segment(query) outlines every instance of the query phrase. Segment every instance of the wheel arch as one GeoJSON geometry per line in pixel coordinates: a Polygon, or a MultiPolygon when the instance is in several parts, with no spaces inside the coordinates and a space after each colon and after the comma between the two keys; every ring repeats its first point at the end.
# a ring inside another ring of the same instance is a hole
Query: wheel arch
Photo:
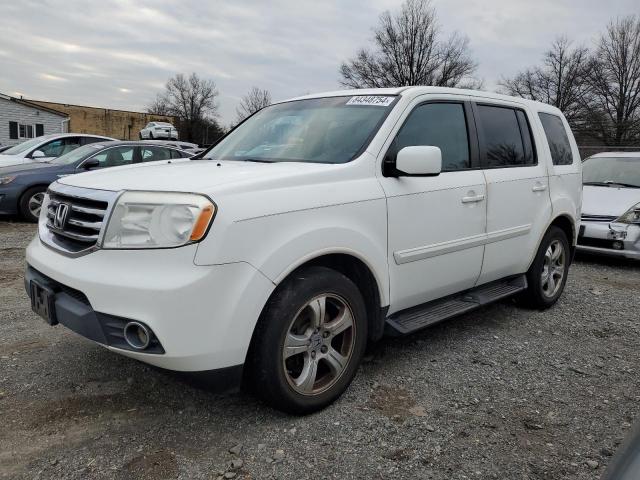
{"type": "Polygon", "coordinates": [[[367,311],[369,338],[374,341],[382,337],[387,307],[383,306],[388,304],[382,281],[376,274],[374,269],[365,258],[354,251],[346,249],[329,249],[320,252],[316,252],[301,258],[281,273],[273,282],[278,286],[296,271],[311,266],[323,266],[338,271],[354,282],[362,294],[367,311]]]}
{"type": "Polygon", "coordinates": [[[26,185],[24,187],[17,196],[17,208],[20,209],[20,206],[23,199],[26,193],[30,190],[34,188],[40,187],[44,187],[45,192],[50,184],[51,183],[41,182],[40,182],[32,184],[26,185]]]}

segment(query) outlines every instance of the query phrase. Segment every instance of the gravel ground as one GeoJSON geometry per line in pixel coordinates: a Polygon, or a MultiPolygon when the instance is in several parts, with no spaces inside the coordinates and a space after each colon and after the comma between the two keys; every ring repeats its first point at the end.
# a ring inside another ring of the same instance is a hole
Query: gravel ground
{"type": "Polygon", "coordinates": [[[405,338],[385,340],[373,348],[349,390],[336,404],[317,414],[301,418],[284,415],[243,394],[214,395],[177,376],[111,353],[61,327],[50,328],[31,312],[22,282],[23,250],[35,231],[34,226],[0,221],[0,478],[186,478],[294,478],[557,479],[598,479],[640,411],[640,322],[640,265],[581,257],[573,266],[564,296],[552,310],[541,312],[520,309],[506,301],[405,338]]]}

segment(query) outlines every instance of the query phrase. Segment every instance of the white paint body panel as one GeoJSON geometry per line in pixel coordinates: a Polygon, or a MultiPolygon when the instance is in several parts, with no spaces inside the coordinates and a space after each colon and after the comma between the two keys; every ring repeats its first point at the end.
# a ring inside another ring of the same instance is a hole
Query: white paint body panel
{"type": "MultiPolygon", "coordinates": [[[[119,352],[162,367],[177,370],[205,370],[243,364],[256,321],[273,290],[293,270],[311,259],[334,252],[354,256],[366,264],[377,282],[381,305],[391,313],[457,292],[492,279],[525,272],[550,221],[561,213],[575,223],[580,207],[580,162],[562,171],[551,170],[549,154],[539,154],[546,142],[539,123],[532,126],[539,153],[538,167],[447,172],[434,177],[382,177],[382,159],[401,124],[414,106],[426,99],[471,99],[477,92],[426,87],[330,93],[317,96],[396,94],[401,96],[363,153],[347,164],[263,163],[198,161],[166,164],[142,164],[86,173],[60,179],[61,184],[104,190],[145,190],[195,192],[209,196],[219,208],[207,237],[198,244],[170,250],[125,251],[100,250],[78,258],[65,257],[34,239],[27,250],[27,262],[51,278],[85,293],[96,311],[145,321],[154,331],[168,353],[158,356],[123,351],[119,352]],[[531,191],[537,183],[547,186],[546,190],[531,191]]],[[[539,111],[558,112],[551,107],[492,94],[481,94],[484,101],[506,102],[527,108],[531,118],[539,111]]]]}

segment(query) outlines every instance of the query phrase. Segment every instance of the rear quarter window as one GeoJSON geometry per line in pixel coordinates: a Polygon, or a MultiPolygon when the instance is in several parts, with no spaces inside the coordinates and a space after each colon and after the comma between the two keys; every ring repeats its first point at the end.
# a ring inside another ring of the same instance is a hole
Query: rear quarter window
{"type": "Polygon", "coordinates": [[[573,164],[573,156],[568,136],[562,120],[559,116],[547,113],[538,112],[550,150],[553,164],[556,165],[569,165],[573,164]]]}

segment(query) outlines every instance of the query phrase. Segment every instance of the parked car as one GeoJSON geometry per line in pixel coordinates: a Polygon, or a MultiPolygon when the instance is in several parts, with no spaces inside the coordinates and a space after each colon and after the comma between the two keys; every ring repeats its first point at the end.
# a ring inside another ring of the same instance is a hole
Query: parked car
{"type": "Polygon", "coordinates": [[[139,132],[140,139],[161,139],[178,140],[178,134],[177,130],[171,123],[165,122],[150,122],[139,132]]]}
{"type": "Polygon", "coordinates": [[[545,104],[485,92],[431,87],[408,87],[332,92],[293,99],[268,106],[249,118],[204,154],[186,163],[125,167],[61,178],[51,185],[43,203],[38,234],[28,247],[25,283],[35,311],[51,325],[59,323],[113,351],[167,369],[192,372],[213,371],[227,388],[242,381],[275,408],[302,414],[322,408],[340,396],[355,376],[367,343],[383,336],[408,334],[514,294],[535,308],[550,308],[563,292],[576,242],[582,189],[581,162],[573,136],[560,110],[545,104]]]}
{"type": "Polygon", "coordinates": [[[40,136],[23,142],[7,149],[0,154],[0,168],[16,165],[29,164],[36,162],[42,162],[56,158],[69,152],[81,146],[97,142],[110,141],[115,139],[109,137],[93,135],[67,133],[65,134],[52,134],[40,136]]]}
{"type": "Polygon", "coordinates": [[[583,165],[583,179],[584,185],[582,214],[578,242],[578,250],[586,252],[635,259],[640,259],[640,152],[620,153],[616,151],[598,154],[586,159],[583,165]]]}
{"type": "Polygon", "coordinates": [[[0,168],[0,214],[20,214],[25,220],[37,222],[45,192],[49,184],[63,177],[85,171],[152,161],[186,158],[190,157],[190,153],[171,146],[145,142],[133,142],[112,141],[108,142],[87,144],[48,162],[34,162],[27,164],[0,168]]]}
{"type": "Polygon", "coordinates": [[[10,146],[0,146],[0,153],[1,153],[9,149],[10,148],[12,147],[10,146]]]}

